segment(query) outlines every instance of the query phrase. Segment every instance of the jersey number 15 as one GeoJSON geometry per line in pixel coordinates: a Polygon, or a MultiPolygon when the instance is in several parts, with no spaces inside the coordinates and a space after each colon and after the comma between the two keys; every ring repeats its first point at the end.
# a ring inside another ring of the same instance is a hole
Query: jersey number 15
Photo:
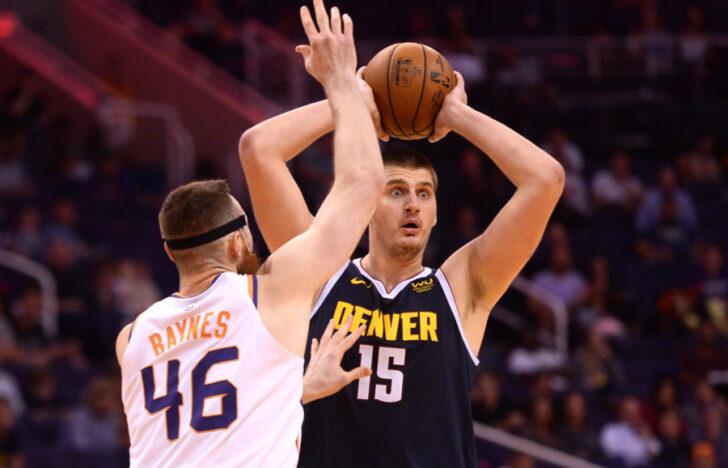
{"type": "MultiPolygon", "coordinates": [[[[207,374],[212,366],[225,362],[238,360],[239,351],[237,347],[227,347],[209,351],[191,371],[192,393],[192,408],[190,426],[197,432],[204,432],[228,428],[237,418],[237,388],[228,380],[206,383],[207,374]],[[204,403],[206,399],[214,396],[222,396],[221,404],[222,410],[219,415],[203,416],[204,403]]],[[[153,415],[165,410],[167,437],[170,441],[178,440],[180,419],[179,408],[183,403],[183,395],[179,391],[179,371],[180,363],[178,359],[167,360],[167,394],[154,399],[155,387],[153,366],[144,367],[141,371],[144,391],[145,407],[148,412],[153,415]]]]}

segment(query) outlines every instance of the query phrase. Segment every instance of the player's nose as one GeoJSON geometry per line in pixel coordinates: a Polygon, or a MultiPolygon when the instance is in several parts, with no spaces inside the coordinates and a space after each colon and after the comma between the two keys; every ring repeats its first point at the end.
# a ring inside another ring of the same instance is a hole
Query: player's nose
{"type": "Polygon", "coordinates": [[[420,211],[419,200],[415,193],[411,192],[406,196],[405,204],[404,208],[407,213],[417,213],[420,211]]]}

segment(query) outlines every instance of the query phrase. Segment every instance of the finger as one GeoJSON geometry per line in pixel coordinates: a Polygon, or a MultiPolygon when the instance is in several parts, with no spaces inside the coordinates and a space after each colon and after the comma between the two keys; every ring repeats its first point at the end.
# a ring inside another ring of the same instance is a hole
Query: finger
{"type": "Polygon", "coordinates": [[[365,66],[363,66],[359,68],[356,73],[356,77],[359,79],[364,80],[364,73],[366,68],[368,68],[365,66]]]}
{"type": "Polygon", "coordinates": [[[433,143],[437,142],[446,136],[448,132],[447,130],[437,130],[428,138],[428,142],[433,143]]]}
{"type": "Polygon", "coordinates": [[[355,380],[366,377],[370,376],[372,374],[372,370],[367,367],[360,366],[345,373],[346,378],[349,383],[355,380]]]}
{"type": "Polygon", "coordinates": [[[347,350],[351,348],[354,344],[363,334],[366,330],[366,325],[361,325],[363,326],[358,327],[355,331],[348,335],[342,342],[343,350],[347,350]]]}
{"type": "Polygon", "coordinates": [[[352,324],[353,320],[353,315],[349,315],[341,327],[333,337],[331,341],[333,345],[338,345],[342,341],[343,341],[347,334],[352,324]]]}
{"type": "Polygon", "coordinates": [[[314,23],[309,10],[307,6],[302,6],[300,10],[300,14],[301,20],[306,36],[310,39],[318,33],[318,31],[314,23]]]}
{"type": "Polygon", "coordinates": [[[383,129],[381,125],[381,118],[377,109],[372,112],[372,118],[378,138],[385,142],[389,140],[389,136],[383,129]]]}
{"type": "Polygon", "coordinates": [[[341,23],[341,19],[340,12],[338,7],[332,7],[331,12],[331,31],[337,34],[342,34],[341,23]]]}
{"type": "Polygon", "coordinates": [[[321,335],[320,343],[319,343],[321,347],[325,346],[330,340],[332,335],[334,331],[334,323],[333,319],[331,319],[328,324],[322,336],[321,335]]]}
{"type": "Polygon", "coordinates": [[[323,0],[314,0],[313,2],[316,19],[320,32],[330,32],[329,20],[327,12],[325,8],[323,0]]]}
{"type": "Polygon", "coordinates": [[[310,351],[311,357],[312,357],[316,355],[318,351],[318,340],[315,338],[313,338],[311,342],[311,353],[310,351]]]}
{"type": "Polygon", "coordinates": [[[453,89],[464,89],[465,82],[463,77],[459,72],[455,71],[454,70],[455,80],[455,88],[453,89]]]}
{"type": "Polygon", "coordinates": [[[353,41],[353,22],[351,18],[348,14],[344,14],[342,20],[343,18],[343,31],[344,35],[352,39],[353,41]]]}

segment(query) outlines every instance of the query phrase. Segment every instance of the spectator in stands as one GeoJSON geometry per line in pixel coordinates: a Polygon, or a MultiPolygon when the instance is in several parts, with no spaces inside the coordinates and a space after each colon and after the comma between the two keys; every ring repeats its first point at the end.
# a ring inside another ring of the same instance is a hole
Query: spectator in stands
{"type": "Polygon", "coordinates": [[[718,468],[715,449],[709,442],[699,442],[694,444],[691,450],[691,461],[690,468],[718,468]]]}
{"type": "Polygon", "coordinates": [[[482,372],[476,378],[476,382],[471,395],[471,399],[473,406],[473,417],[475,421],[494,426],[507,431],[520,431],[525,424],[525,415],[517,409],[503,396],[500,383],[496,375],[490,372],[482,372]]]}
{"type": "Polygon", "coordinates": [[[91,380],[86,388],[83,404],[74,410],[68,419],[66,431],[71,447],[82,454],[91,455],[113,454],[120,445],[120,425],[115,390],[112,382],[108,378],[99,377],[91,380]]]}
{"type": "Polygon", "coordinates": [[[599,255],[592,258],[589,267],[589,283],[580,302],[584,304],[578,309],[577,318],[579,324],[582,328],[589,329],[608,338],[621,338],[625,333],[625,328],[621,321],[612,314],[612,308],[621,305],[621,298],[617,290],[610,282],[609,264],[604,256],[599,255]]]}
{"type": "Polygon", "coordinates": [[[693,67],[701,67],[704,63],[708,45],[705,29],[703,9],[698,5],[694,4],[687,10],[687,15],[680,42],[680,59],[687,65],[693,67]]]}
{"type": "Polygon", "coordinates": [[[667,412],[672,412],[679,413],[680,409],[677,400],[677,383],[671,378],[664,378],[658,382],[650,398],[643,406],[643,415],[655,431],[659,430],[661,416],[667,412]]]}
{"type": "Polygon", "coordinates": [[[33,188],[29,174],[25,165],[26,159],[24,154],[27,137],[27,129],[21,126],[11,128],[0,126],[0,194],[5,195],[27,195],[31,193],[33,188]]]}
{"type": "Polygon", "coordinates": [[[25,409],[25,404],[21,390],[14,376],[0,368],[0,399],[7,401],[10,405],[14,414],[17,415],[22,415],[25,409]]]}
{"type": "Polygon", "coordinates": [[[586,338],[586,343],[576,351],[572,360],[572,380],[576,387],[588,393],[595,394],[603,400],[609,399],[612,394],[624,388],[626,383],[625,372],[621,363],[613,351],[609,343],[603,335],[591,329],[586,338]]]}
{"type": "Polygon", "coordinates": [[[691,231],[697,228],[698,220],[697,213],[692,199],[688,193],[677,185],[676,175],[673,168],[666,166],[660,169],[658,176],[658,185],[647,192],[642,201],[636,215],[636,225],[639,232],[644,233],[652,232],[657,227],[665,215],[665,200],[671,200],[674,207],[667,206],[674,212],[674,219],[677,224],[691,231]]]}
{"type": "Polygon", "coordinates": [[[25,465],[25,458],[22,452],[22,442],[19,430],[16,426],[15,417],[11,404],[6,400],[0,397],[0,466],[8,468],[23,468],[25,465]]]}
{"type": "Polygon", "coordinates": [[[701,380],[694,384],[692,391],[694,397],[686,404],[682,414],[688,433],[688,438],[694,441],[700,439],[701,431],[702,418],[707,411],[715,409],[721,414],[724,420],[728,420],[728,408],[722,399],[716,393],[715,389],[705,380],[701,380]]]}
{"type": "Polygon", "coordinates": [[[564,129],[560,127],[555,127],[550,130],[546,141],[541,145],[542,149],[551,155],[561,163],[565,169],[566,175],[565,187],[563,192],[562,199],[565,205],[579,215],[583,216],[589,213],[590,209],[587,184],[583,174],[584,168],[584,159],[581,149],[569,137],[564,129]]]}
{"type": "Polygon", "coordinates": [[[466,17],[463,8],[459,5],[452,3],[447,6],[448,40],[442,52],[446,57],[453,68],[461,73],[467,83],[472,86],[483,81],[485,77],[485,68],[481,57],[473,51],[474,41],[468,30],[467,26],[466,17]]]}
{"type": "Polygon", "coordinates": [[[687,466],[690,455],[690,446],[683,434],[682,422],[677,412],[673,410],[669,410],[660,414],[657,432],[659,437],[661,447],[661,451],[655,462],[660,466],[687,466]]]}
{"type": "Polygon", "coordinates": [[[724,416],[718,407],[710,407],[705,410],[702,420],[702,432],[698,441],[708,442],[713,446],[716,452],[716,459],[718,466],[725,466],[728,462],[728,428],[724,416]]]}
{"type": "Polygon", "coordinates": [[[540,343],[535,329],[525,330],[522,334],[522,343],[516,347],[508,354],[507,361],[508,370],[513,375],[533,375],[558,369],[565,365],[563,357],[557,350],[547,347],[540,343]]]}
{"type": "Polygon", "coordinates": [[[715,138],[713,134],[709,133],[702,136],[695,148],[690,151],[679,156],[676,163],[682,182],[689,186],[694,185],[708,185],[718,183],[721,179],[721,171],[720,164],[715,153],[715,138]]]}
{"type": "MultiPolygon", "coordinates": [[[[41,449],[53,456],[55,450],[59,448],[64,437],[65,422],[62,416],[62,407],[58,393],[58,385],[52,373],[45,369],[39,368],[34,370],[27,380],[26,390],[28,395],[28,408],[22,422],[24,436],[28,444],[37,450],[41,449]]],[[[68,385],[68,382],[61,381],[61,385],[68,385]]]]}
{"type": "Polygon", "coordinates": [[[578,306],[587,291],[587,282],[582,273],[573,267],[572,253],[567,245],[559,244],[554,246],[550,253],[550,261],[548,269],[536,273],[533,278],[533,282],[562,300],[570,310],[578,306]]]}
{"type": "Polygon", "coordinates": [[[46,246],[47,239],[42,227],[42,219],[41,214],[37,207],[30,205],[22,208],[18,215],[16,229],[12,236],[11,245],[11,249],[20,254],[36,260],[41,258],[46,246]]]}
{"type": "Polygon", "coordinates": [[[712,321],[704,321],[700,326],[696,334],[696,343],[682,353],[683,357],[684,356],[679,368],[681,381],[685,384],[692,385],[700,380],[705,379],[710,371],[728,370],[728,356],[725,346],[721,344],[718,338],[717,330],[712,321]]]}
{"type": "Polygon", "coordinates": [[[519,452],[515,452],[510,455],[507,465],[503,468],[535,468],[536,464],[534,458],[527,454],[519,452]]]}
{"type": "Polygon", "coordinates": [[[547,397],[536,397],[531,401],[530,415],[530,419],[523,432],[524,436],[539,443],[555,448],[561,448],[561,442],[555,434],[554,429],[553,400],[547,397]]]}
{"type": "Polygon", "coordinates": [[[123,323],[130,323],[143,311],[155,302],[161,299],[161,294],[158,287],[152,278],[149,265],[145,261],[134,259],[124,259],[119,262],[116,281],[113,287],[117,297],[122,312],[124,316],[123,323]]]}
{"type": "Polygon", "coordinates": [[[83,255],[86,248],[85,241],[79,230],[78,223],[78,211],[76,205],[70,200],[61,198],[54,201],[51,207],[51,221],[46,230],[46,235],[48,240],[62,239],[66,240],[72,247],[74,252],[74,257],[79,257],[83,255]]]}
{"type": "Polygon", "coordinates": [[[564,398],[564,423],[558,435],[564,450],[578,457],[583,458],[593,459],[598,457],[599,449],[598,438],[596,432],[589,426],[587,418],[587,405],[583,394],[578,392],[571,392],[564,398]]]}
{"type": "Polygon", "coordinates": [[[507,88],[530,87],[539,83],[542,73],[541,66],[535,59],[519,56],[518,52],[512,44],[505,42],[499,49],[497,53],[497,65],[495,73],[495,82],[500,86],[507,88]]]}
{"type": "Polygon", "coordinates": [[[715,243],[708,243],[702,246],[700,253],[700,270],[694,283],[686,292],[684,299],[689,303],[685,306],[692,312],[689,318],[699,323],[703,320],[711,320],[723,336],[728,335],[728,278],[723,265],[723,254],[721,246],[715,243]],[[704,316],[699,315],[703,312],[704,316]]]}
{"type": "Polygon", "coordinates": [[[80,337],[85,326],[84,316],[87,312],[90,293],[89,287],[88,274],[83,268],[79,261],[79,257],[74,245],[69,239],[62,237],[57,237],[49,241],[46,253],[46,262],[53,274],[57,284],[58,306],[58,324],[60,335],[65,339],[76,339],[80,337]]]}
{"type": "Polygon", "coordinates": [[[629,396],[621,400],[619,410],[619,421],[606,424],[603,428],[600,435],[601,447],[604,453],[609,460],[631,467],[648,465],[660,452],[660,442],[653,434],[649,424],[640,416],[640,403],[637,398],[629,396]]]}
{"type": "Polygon", "coordinates": [[[597,172],[592,180],[592,193],[596,207],[616,207],[625,211],[632,212],[636,207],[642,194],[642,184],[638,177],[631,173],[631,163],[629,155],[623,151],[617,151],[611,156],[608,170],[604,169],[597,172]]]}

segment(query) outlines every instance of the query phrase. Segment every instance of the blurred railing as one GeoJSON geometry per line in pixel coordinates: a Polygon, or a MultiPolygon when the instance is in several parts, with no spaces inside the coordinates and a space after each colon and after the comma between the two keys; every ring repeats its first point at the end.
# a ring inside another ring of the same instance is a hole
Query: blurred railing
{"type": "MultiPolygon", "coordinates": [[[[173,187],[190,180],[194,169],[194,141],[190,133],[182,124],[176,109],[171,105],[123,98],[105,82],[49,43],[25,27],[13,12],[0,12],[0,56],[18,65],[33,71],[46,84],[44,92],[54,99],[54,103],[74,116],[77,123],[88,128],[100,125],[106,140],[112,146],[128,145],[132,147],[137,159],[147,162],[156,162],[165,167],[167,187],[173,187]],[[159,123],[163,126],[161,132],[144,132],[138,130],[159,123]]],[[[8,73],[0,79],[0,88],[12,79],[12,73],[8,73]]]]}
{"type": "Polygon", "coordinates": [[[494,445],[496,449],[501,448],[507,451],[518,452],[526,454],[541,462],[535,466],[563,467],[576,468],[600,468],[600,465],[595,464],[583,459],[568,454],[524,438],[517,436],[496,428],[475,422],[474,430],[481,459],[488,456],[482,452],[489,450],[488,444],[494,445]]]}
{"type": "Polygon", "coordinates": [[[50,270],[45,266],[18,254],[4,249],[0,249],[0,265],[36,280],[41,288],[42,300],[43,307],[41,324],[47,337],[56,337],[58,325],[57,316],[57,311],[58,307],[56,282],[50,270]]]}

